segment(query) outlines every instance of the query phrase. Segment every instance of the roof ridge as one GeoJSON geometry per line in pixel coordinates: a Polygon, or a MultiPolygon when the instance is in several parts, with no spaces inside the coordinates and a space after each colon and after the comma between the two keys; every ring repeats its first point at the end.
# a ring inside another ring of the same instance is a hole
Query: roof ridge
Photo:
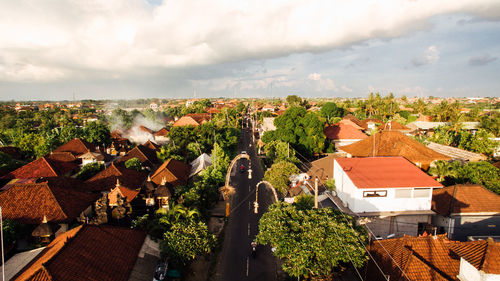
{"type": "Polygon", "coordinates": [[[48,160],[44,155],[43,157],[41,157],[49,167],[52,172],[55,172],[53,173],[57,176],[59,176],[59,173],[56,172],[49,161],[48,162],[49,158],[48,160]]]}
{"type": "Polygon", "coordinates": [[[41,185],[45,185],[49,191],[50,194],[54,199],[57,204],[58,207],[64,215],[67,220],[69,217],[65,210],[64,209],[59,202],[56,195],[52,192],[54,191],[51,189],[55,187],[51,187],[48,183],[48,181],[46,182],[40,183],[41,185]]]}
{"type": "MultiPolygon", "coordinates": [[[[428,261],[423,257],[411,248],[412,254],[412,256],[415,256],[420,262],[424,263],[427,267],[431,269],[437,273],[442,277],[451,280],[453,280],[453,276],[450,276],[437,267],[432,263],[428,261]]],[[[435,248],[437,251],[436,244],[431,242],[426,244],[429,245],[429,250],[433,251],[430,249],[435,248]]],[[[425,240],[430,241],[434,240],[434,238],[429,238],[433,236],[427,236],[430,237],[425,240]]],[[[446,248],[448,247],[444,247],[442,248],[446,248]]]]}
{"type": "MultiPolygon", "coordinates": [[[[84,226],[87,226],[87,224],[82,224],[81,226],[80,224],[80,228],[73,236],[69,237],[66,237],[66,241],[64,243],[62,247],[60,247],[58,251],[49,259],[44,263],[43,262],[42,267],[45,267],[45,265],[50,265],[50,264],[63,250],[64,249],[71,243],[68,243],[72,241],[76,238],[82,233],[82,229],[84,229],[84,226]]],[[[68,230],[69,231],[73,230],[75,228],[68,230]]],[[[48,268],[47,271],[48,273],[48,268]]]]}

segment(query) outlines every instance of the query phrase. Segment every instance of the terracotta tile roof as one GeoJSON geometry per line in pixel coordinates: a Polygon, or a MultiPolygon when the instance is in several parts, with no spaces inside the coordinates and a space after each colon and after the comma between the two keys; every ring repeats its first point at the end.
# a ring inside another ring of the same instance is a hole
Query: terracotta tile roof
{"type": "Polygon", "coordinates": [[[384,126],[384,130],[393,131],[411,131],[411,129],[403,125],[396,121],[392,120],[390,121],[388,121],[384,126]]]}
{"type": "Polygon", "coordinates": [[[86,224],[60,236],[51,243],[31,262],[16,275],[12,280],[38,280],[61,281],[72,280],[76,281],[85,280],[125,281],[129,279],[131,273],[146,235],[144,232],[127,228],[104,225],[98,226],[86,224]]]}
{"type": "Polygon", "coordinates": [[[211,118],[210,114],[206,113],[194,113],[192,114],[188,114],[178,119],[173,125],[174,126],[186,126],[190,125],[195,127],[205,122],[210,120],[211,118]]]}
{"type": "Polygon", "coordinates": [[[417,141],[397,131],[382,131],[365,139],[349,145],[343,146],[341,149],[354,157],[368,157],[373,156],[373,151],[375,156],[400,156],[404,157],[413,163],[421,163],[422,166],[429,166],[432,161],[439,160],[449,160],[449,157],[436,152],[417,141]]]}
{"type": "Polygon", "coordinates": [[[96,147],[92,144],[84,140],[77,138],[75,138],[60,146],[56,149],[55,148],[54,152],[71,152],[73,155],[78,156],[85,153],[89,151],[94,151],[96,147]]]}
{"type": "Polygon", "coordinates": [[[110,132],[110,137],[115,139],[119,139],[122,138],[122,133],[124,133],[119,130],[114,130],[110,132]]]}
{"type": "Polygon", "coordinates": [[[139,130],[140,130],[147,133],[153,134],[154,132],[154,131],[142,125],[139,126],[139,130]]]}
{"type": "Polygon", "coordinates": [[[368,130],[369,129],[368,126],[369,123],[373,123],[377,124],[377,126],[385,124],[381,121],[382,120],[372,118],[368,118],[361,121],[360,120],[360,125],[364,130],[368,130]]]}
{"type": "Polygon", "coordinates": [[[421,187],[441,187],[443,186],[417,167],[402,157],[371,157],[369,158],[335,158],[335,160],[340,166],[351,180],[355,184],[357,188],[388,188],[421,187]]]}
{"type": "Polygon", "coordinates": [[[116,205],[117,199],[117,194],[120,194],[120,196],[126,198],[126,202],[130,202],[139,194],[139,190],[133,190],[123,186],[117,184],[114,189],[112,189],[110,193],[108,195],[109,205],[111,206],[116,205]]]}
{"type": "Polygon", "coordinates": [[[500,213],[500,195],[497,194],[479,185],[467,184],[469,185],[456,185],[447,187],[433,191],[432,204],[432,210],[444,216],[449,216],[450,214],[469,213],[500,213]]]}
{"type": "Polygon", "coordinates": [[[458,255],[463,258],[477,269],[489,274],[500,274],[500,242],[495,242],[491,239],[486,240],[476,241],[471,241],[462,243],[458,243],[452,246],[452,250],[458,255]]]}
{"type": "Polygon", "coordinates": [[[78,164],[70,162],[65,162],[54,160],[46,157],[42,157],[21,167],[9,173],[2,177],[3,179],[26,178],[53,177],[62,176],[70,172],[78,169],[78,164]]]}
{"type": "Polygon", "coordinates": [[[70,152],[52,152],[45,157],[48,157],[50,159],[59,161],[64,162],[73,162],[77,160],[77,158],[70,152]]]}
{"type": "Polygon", "coordinates": [[[20,281],[23,280],[51,280],[45,273],[41,271],[43,264],[48,261],[57,254],[66,243],[70,239],[78,233],[82,226],[79,226],[59,235],[38,255],[11,279],[12,280],[20,281]]]}
{"type": "Polygon", "coordinates": [[[339,124],[347,125],[351,126],[357,129],[358,130],[363,130],[364,128],[356,123],[348,119],[342,119],[342,120],[336,123],[335,125],[341,125],[339,124]]]}
{"type": "Polygon", "coordinates": [[[146,143],[142,144],[142,146],[147,147],[153,150],[158,151],[159,151],[160,147],[159,145],[155,143],[150,140],[149,139],[146,143]]]}
{"type": "Polygon", "coordinates": [[[170,159],[165,162],[155,171],[151,177],[152,181],[156,183],[157,185],[161,184],[163,178],[165,178],[166,182],[174,186],[181,185],[185,185],[188,179],[190,171],[190,166],[180,161],[174,159],[170,159]]]}
{"type": "Polygon", "coordinates": [[[2,208],[4,218],[16,220],[29,224],[39,224],[42,220],[45,215],[49,222],[72,222],[83,211],[98,199],[99,195],[83,192],[84,187],[75,185],[76,182],[80,182],[73,179],[63,178],[54,179],[54,178],[38,183],[26,183],[14,184],[4,191],[0,193],[0,204],[2,208]]]}
{"type": "Polygon", "coordinates": [[[360,120],[357,118],[352,114],[348,114],[344,116],[343,119],[348,120],[349,120],[355,123],[356,125],[361,126],[360,120]]]}
{"type": "Polygon", "coordinates": [[[208,112],[206,113],[212,114],[216,114],[221,112],[219,109],[215,108],[210,108],[206,110],[208,112]]]}
{"type": "MultiPolygon", "coordinates": [[[[430,236],[421,237],[403,236],[405,237],[374,241],[370,244],[369,251],[380,266],[385,274],[390,275],[390,280],[409,280],[413,281],[444,280],[457,280],[460,264],[460,259],[455,253],[450,250],[451,246],[459,242],[450,241],[445,236],[438,236],[434,237],[430,236]],[[404,271],[404,275],[398,267],[398,266],[404,271]],[[389,253],[394,260],[394,262],[389,256],[389,253]]],[[[380,275],[374,265],[370,263],[367,276],[376,276],[380,275]]]]}
{"type": "Polygon", "coordinates": [[[161,129],[155,132],[154,135],[155,136],[167,136],[169,132],[166,128],[161,128],[161,129]]]}
{"type": "Polygon", "coordinates": [[[158,162],[156,151],[155,151],[150,148],[143,145],[138,145],[138,146],[129,151],[126,155],[116,161],[118,163],[126,162],[130,159],[135,158],[139,159],[144,165],[153,168],[158,162]]]}
{"type": "Polygon", "coordinates": [[[111,165],[88,180],[87,181],[89,188],[95,191],[105,191],[110,190],[115,187],[117,180],[118,179],[122,185],[130,189],[135,189],[140,188],[143,184],[147,177],[146,173],[133,170],[125,168],[123,164],[118,164],[112,163],[111,165]]]}
{"type": "Polygon", "coordinates": [[[311,166],[307,172],[308,175],[314,180],[315,177],[318,177],[319,180],[319,184],[324,184],[327,179],[332,179],[333,177],[334,158],[336,158],[332,155],[329,155],[325,157],[311,162],[311,166]]]}
{"type": "Polygon", "coordinates": [[[368,137],[368,136],[359,130],[350,125],[347,125],[340,123],[341,124],[329,126],[324,128],[324,133],[327,138],[332,140],[353,139],[364,139],[368,137]]]}

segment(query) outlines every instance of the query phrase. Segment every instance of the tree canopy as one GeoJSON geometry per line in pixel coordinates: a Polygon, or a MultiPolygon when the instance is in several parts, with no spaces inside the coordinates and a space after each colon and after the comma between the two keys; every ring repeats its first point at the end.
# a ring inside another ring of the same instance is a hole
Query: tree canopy
{"type": "Polygon", "coordinates": [[[268,211],[262,217],[259,222],[259,233],[256,240],[259,244],[268,245],[276,249],[274,255],[281,259],[283,270],[293,277],[325,277],[345,269],[352,261],[356,267],[361,267],[367,259],[365,248],[359,242],[358,238],[362,241],[367,241],[367,237],[363,229],[357,226],[348,215],[346,220],[342,215],[330,208],[326,209],[320,209],[298,210],[295,205],[279,202],[270,206],[268,211]]]}
{"type": "Polygon", "coordinates": [[[273,120],[277,130],[266,132],[263,137],[263,141],[267,143],[268,141],[279,140],[283,142],[289,143],[297,150],[301,153],[311,157],[315,153],[322,152],[325,147],[325,142],[326,138],[323,132],[324,124],[316,113],[311,112],[307,112],[305,108],[301,107],[291,107],[285,111],[285,113],[273,120]]]}
{"type": "Polygon", "coordinates": [[[279,193],[284,194],[288,191],[289,178],[291,174],[298,174],[299,170],[293,163],[286,161],[279,161],[272,165],[269,170],[265,171],[264,180],[268,181],[279,193]]]}

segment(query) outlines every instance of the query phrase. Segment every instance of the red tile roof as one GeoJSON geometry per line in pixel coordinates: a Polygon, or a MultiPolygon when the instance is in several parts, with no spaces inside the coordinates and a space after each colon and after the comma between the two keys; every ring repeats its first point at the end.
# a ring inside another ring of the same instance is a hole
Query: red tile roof
{"type": "Polygon", "coordinates": [[[108,195],[109,205],[116,205],[117,199],[117,193],[119,193],[121,197],[122,197],[126,198],[126,202],[131,202],[139,193],[139,191],[130,189],[121,185],[117,185],[108,195]]]}
{"type": "Polygon", "coordinates": [[[13,278],[13,280],[38,280],[61,281],[74,280],[72,281],[87,280],[124,281],[128,280],[138,256],[146,235],[144,232],[127,228],[103,225],[99,226],[85,224],[58,237],[51,243],[13,278]]]}
{"type": "Polygon", "coordinates": [[[64,162],[73,162],[77,160],[77,158],[70,152],[52,152],[45,157],[48,157],[50,159],[59,161],[64,162]]]}
{"type": "Polygon", "coordinates": [[[165,162],[155,171],[151,177],[152,181],[156,183],[157,185],[161,184],[163,178],[165,178],[166,182],[174,186],[181,185],[185,185],[188,179],[190,171],[190,166],[180,161],[174,159],[170,159],[165,162]]]}
{"type": "Polygon", "coordinates": [[[65,162],[54,160],[46,157],[42,157],[21,167],[9,173],[2,177],[4,179],[12,179],[17,178],[24,179],[28,178],[51,177],[55,177],[62,176],[70,172],[78,169],[78,164],[70,162],[65,162]]]}
{"type": "Polygon", "coordinates": [[[73,155],[78,156],[85,153],[89,151],[94,151],[96,147],[92,144],[84,140],[77,138],[75,138],[62,145],[53,151],[56,152],[71,152],[73,155]]]}
{"type": "Polygon", "coordinates": [[[87,181],[89,188],[95,191],[105,191],[110,190],[115,187],[117,180],[118,179],[122,185],[130,189],[135,189],[140,188],[143,184],[147,177],[146,173],[133,170],[125,168],[123,164],[117,164],[113,163],[102,171],[97,174],[93,177],[87,181]]]}
{"type": "Polygon", "coordinates": [[[356,125],[361,126],[360,120],[356,118],[353,114],[348,114],[344,116],[343,119],[348,120],[349,120],[355,123],[356,125]]]}
{"type": "Polygon", "coordinates": [[[212,114],[216,114],[221,112],[219,109],[215,108],[209,108],[207,111],[207,113],[212,114]]]}
{"type": "Polygon", "coordinates": [[[341,123],[337,125],[329,126],[324,129],[324,133],[327,138],[332,140],[353,139],[364,139],[368,137],[368,136],[359,130],[352,126],[341,123]]]}
{"type": "MultiPolygon", "coordinates": [[[[458,243],[465,243],[451,241],[443,236],[438,236],[434,237],[430,236],[420,237],[405,236],[400,238],[373,241],[370,245],[369,250],[372,255],[385,274],[390,275],[390,280],[399,280],[424,281],[433,280],[437,281],[444,280],[457,280],[460,264],[460,259],[455,253],[451,251],[451,247],[458,243]]],[[[378,270],[371,262],[368,267],[368,272],[367,276],[379,276],[378,270]]],[[[373,280],[378,280],[374,277],[373,280]]]]}
{"type": "Polygon", "coordinates": [[[152,134],[154,133],[154,131],[142,125],[140,125],[139,128],[141,131],[152,134]]]}
{"type": "Polygon", "coordinates": [[[462,243],[458,243],[452,246],[452,250],[458,255],[463,258],[477,269],[489,274],[500,274],[500,242],[494,242],[492,238],[487,240],[473,241],[462,243]]]}
{"type": "Polygon", "coordinates": [[[193,114],[188,114],[182,117],[176,121],[173,125],[174,126],[185,126],[190,125],[195,127],[205,122],[210,120],[211,118],[210,114],[206,113],[191,113],[193,114]]]}
{"type": "Polygon", "coordinates": [[[7,189],[0,193],[0,205],[2,208],[4,218],[16,220],[29,224],[39,224],[42,220],[45,215],[49,222],[72,222],[83,211],[98,199],[99,195],[83,192],[84,188],[74,184],[79,181],[73,179],[63,178],[56,179],[52,178],[42,182],[36,183],[14,183],[7,189]]]}
{"type": "MultiPolygon", "coordinates": [[[[341,120],[334,125],[341,125],[339,124],[347,125],[351,126],[358,130],[363,130],[363,127],[352,121],[348,119],[343,119],[341,120]]],[[[361,125],[361,122],[360,123],[361,125]]]]}
{"type": "Polygon", "coordinates": [[[423,167],[428,167],[430,163],[436,160],[449,160],[450,158],[431,149],[398,131],[382,131],[365,139],[349,145],[343,146],[341,149],[354,157],[385,156],[400,156],[404,157],[415,164],[420,162],[423,167]]]}
{"type": "Polygon", "coordinates": [[[167,136],[169,132],[166,128],[161,128],[161,129],[155,132],[154,135],[155,136],[167,136]]]}
{"type": "Polygon", "coordinates": [[[368,118],[361,121],[360,122],[360,126],[363,127],[364,130],[368,130],[369,129],[368,126],[369,123],[375,123],[377,127],[384,124],[381,120],[372,118],[368,118]]]}
{"type": "Polygon", "coordinates": [[[335,160],[358,188],[394,188],[417,187],[441,187],[443,186],[417,167],[402,157],[371,157],[369,158],[335,158],[335,160]]]}
{"type": "Polygon", "coordinates": [[[159,145],[155,143],[150,140],[149,139],[146,143],[142,144],[142,146],[147,147],[153,150],[158,151],[159,151],[160,147],[159,145]]]}
{"type": "Polygon", "coordinates": [[[443,216],[449,216],[450,214],[469,213],[500,213],[500,195],[497,194],[479,185],[467,184],[469,185],[456,185],[447,187],[433,191],[432,205],[432,209],[443,216]]]}
{"type": "Polygon", "coordinates": [[[384,125],[384,130],[393,131],[410,131],[411,129],[403,125],[396,121],[393,120],[388,122],[384,125]]]}
{"type": "Polygon", "coordinates": [[[138,146],[129,151],[126,155],[121,158],[117,160],[117,163],[120,163],[128,161],[129,159],[136,158],[140,160],[144,165],[152,168],[153,167],[158,163],[158,160],[156,152],[150,148],[143,145],[138,145],[138,146]]]}

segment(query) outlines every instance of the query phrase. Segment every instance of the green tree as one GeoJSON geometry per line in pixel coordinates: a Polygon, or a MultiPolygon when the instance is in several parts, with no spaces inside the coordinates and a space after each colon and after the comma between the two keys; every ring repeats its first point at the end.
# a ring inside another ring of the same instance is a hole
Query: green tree
{"type": "Polygon", "coordinates": [[[342,117],[343,113],[343,109],[338,107],[337,104],[336,104],[332,102],[326,102],[321,108],[320,112],[322,117],[326,118],[328,124],[332,124],[331,120],[335,117],[342,117]]]}
{"type": "Polygon", "coordinates": [[[0,171],[10,171],[14,170],[19,167],[22,166],[22,163],[13,159],[10,155],[6,154],[7,153],[0,152],[0,171]]]}
{"type": "Polygon", "coordinates": [[[141,171],[143,170],[143,166],[141,161],[137,158],[135,157],[130,159],[125,162],[125,167],[129,169],[132,169],[137,171],[141,171]]]}
{"type": "Polygon", "coordinates": [[[309,210],[313,208],[314,206],[314,196],[309,194],[305,194],[295,197],[295,201],[294,204],[297,210],[309,210]]]}
{"type": "Polygon", "coordinates": [[[271,141],[266,143],[264,147],[267,159],[271,160],[271,163],[282,161],[288,161],[296,164],[300,162],[295,155],[295,150],[289,147],[289,144],[281,141],[271,141]]]}
{"type": "Polygon", "coordinates": [[[289,177],[293,174],[299,173],[299,169],[292,163],[287,161],[279,161],[271,166],[265,173],[264,179],[272,184],[272,185],[279,193],[284,194],[287,192],[289,183],[289,177]]]}
{"type": "Polygon", "coordinates": [[[361,267],[367,259],[364,247],[359,243],[358,238],[362,241],[368,241],[362,228],[356,226],[355,222],[348,215],[346,220],[341,214],[331,208],[325,209],[317,209],[299,210],[295,205],[278,202],[270,206],[268,210],[259,221],[259,233],[257,237],[257,242],[264,245],[268,244],[275,249],[274,255],[281,259],[283,270],[293,277],[304,277],[308,278],[329,277],[332,273],[344,270],[352,261],[356,267],[361,267]]]}
{"type": "Polygon", "coordinates": [[[84,165],[81,169],[75,176],[77,179],[85,180],[89,179],[96,174],[104,169],[104,165],[100,163],[96,162],[92,162],[94,163],[91,163],[84,165]]]}
{"type": "Polygon", "coordinates": [[[302,102],[302,99],[296,95],[289,95],[288,97],[287,95],[286,101],[289,106],[300,106],[302,102]]]}
{"type": "Polygon", "coordinates": [[[174,263],[185,265],[192,261],[198,256],[210,253],[216,242],[215,236],[209,232],[206,224],[202,222],[196,222],[190,221],[186,223],[175,223],[164,235],[164,239],[160,244],[161,253],[163,257],[170,257],[174,263]]]}
{"type": "Polygon", "coordinates": [[[98,122],[90,122],[84,129],[84,133],[83,138],[87,141],[96,145],[105,145],[107,146],[111,144],[110,130],[109,129],[106,125],[101,122],[97,121],[98,122]]]}
{"type": "Polygon", "coordinates": [[[311,157],[315,153],[322,152],[325,147],[325,140],[326,138],[323,132],[324,124],[316,113],[308,112],[302,107],[291,107],[285,111],[285,113],[275,119],[274,123],[277,129],[271,133],[272,132],[266,132],[263,137],[263,141],[266,142],[274,140],[279,140],[290,144],[301,153],[311,157]]]}

